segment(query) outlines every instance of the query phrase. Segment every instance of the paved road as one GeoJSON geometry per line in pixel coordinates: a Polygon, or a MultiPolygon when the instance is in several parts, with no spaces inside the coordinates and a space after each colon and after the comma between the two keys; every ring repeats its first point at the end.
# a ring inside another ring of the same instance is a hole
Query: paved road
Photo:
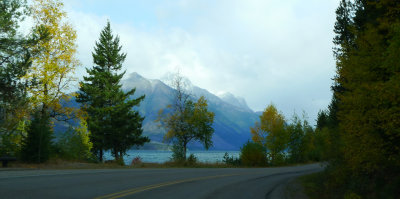
{"type": "Polygon", "coordinates": [[[319,164],[308,165],[293,167],[267,168],[207,168],[163,169],[120,169],[98,170],[36,170],[14,171],[0,171],[0,198],[97,198],[101,199],[106,198],[157,198],[170,199],[182,198],[186,199],[197,198],[224,198],[228,199],[239,198],[284,198],[283,192],[286,182],[295,177],[301,175],[322,170],[319,164]]]}

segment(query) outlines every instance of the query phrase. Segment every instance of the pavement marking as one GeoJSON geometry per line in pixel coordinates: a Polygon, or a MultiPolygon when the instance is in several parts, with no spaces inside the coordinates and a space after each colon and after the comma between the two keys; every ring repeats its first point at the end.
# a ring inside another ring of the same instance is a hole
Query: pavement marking
{"type": "Polygon", "coordinates": [[[157,184],[140,187],[126,190],[119,192],[98,197],[94,198],[97,199],[114,199],[123,197],[137,193],[145,191],[162,187],[167,186],[184,183],[187,182],[197,181],[211,179],[225,177],[241,175],[244,175],[242,174],[226,174],[224,175],[209,176],[203,177],[193,178],[181,180],[173,181],[157,184]]]}

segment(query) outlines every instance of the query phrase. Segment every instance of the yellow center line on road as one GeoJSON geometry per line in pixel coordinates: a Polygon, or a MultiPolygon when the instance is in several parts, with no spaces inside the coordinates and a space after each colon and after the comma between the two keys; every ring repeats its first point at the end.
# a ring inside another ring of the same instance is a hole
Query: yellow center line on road
{"type": "Polygon", "coordinates": [[[140,187],[126,190],[119,192],[102,196],[95,198],[96,199],[114,199],[123,197],[137,193],[149,190],[167,186],[183,183],[197,181],[211,179],[225,177],[241,175],[243,174],[226,174],[224,175],[219,175],[202,177],[186,179],[182,180],[173,181],[157,184],[140,187]]]}

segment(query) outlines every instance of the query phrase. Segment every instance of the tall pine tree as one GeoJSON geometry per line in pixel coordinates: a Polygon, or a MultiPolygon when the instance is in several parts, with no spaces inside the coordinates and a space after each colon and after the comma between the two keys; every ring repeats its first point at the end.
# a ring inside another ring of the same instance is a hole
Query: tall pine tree
{"type": "Polygon", "coordinates": [[[81,86],[78,94],[77,101],[83,104],[82,108],[88,115],[87,121],[89,130],[91,133],[91,141],[93,144],[93,153],[102,161],[104,150],[110,150],[116,160],[121,160],[128,149],[135,145],[142,145],[150,140],[146,137],[142,136],[142,122],[144,119],[138,112],[132,109],[134,106],[138,106],[145,96],[134,99],[129,98],[135,93],[135,88],[125,93],[121,87],[120,81],[126,72],[118,73],[122,68],[122,64],[126,58],[126,54],[120,53],[122,46],[119,45],[119,36],[113,37],[109,21],[105,28],[101,31],[99,40],[95,45],[93,56],[94,67],[86,70],[89,76],[84,77],[84,81],[80,83],[81,86]]]}

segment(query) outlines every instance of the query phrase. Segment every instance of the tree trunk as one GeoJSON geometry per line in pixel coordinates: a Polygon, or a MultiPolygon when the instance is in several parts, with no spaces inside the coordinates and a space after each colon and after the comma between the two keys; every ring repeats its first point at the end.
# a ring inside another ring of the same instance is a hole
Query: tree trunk
{"type": "Polygon", "coordinates": [[[114,148],[114,153],[113,151],[116,162],[119,158],[119,155],[117,150],[118,149],[114,148]]]}
{"type": "Polygon", "coordinates": [[[186,155],[187,147],[187,143],[188,142],[184,141],[184,146],[182,147],[184,147],[183,151],[184,149],[183,154],[184,159],[186,162],[186,155]]]}
{"type": "Polygon", "coordinates": [[[99,161],[102,162],[103,162],[103,151],[104,150],[100,149],[99,156],[99,161]]]}

